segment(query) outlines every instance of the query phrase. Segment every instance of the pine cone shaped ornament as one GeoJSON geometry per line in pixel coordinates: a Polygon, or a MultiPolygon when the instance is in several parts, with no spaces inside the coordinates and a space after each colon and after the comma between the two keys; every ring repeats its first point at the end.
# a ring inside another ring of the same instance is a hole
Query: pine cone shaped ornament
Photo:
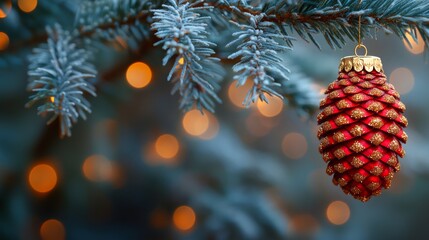
{"type": "Polygon", "coordinates": [[[340,63],[338,79],[330,84],[326,92],[326,97],[320,103],[321,112],[318,116],[319,131],[318,136],[321,142],[319,148],[324,160],[328,163],[326,171],[329,175],[333,175],[333,183],[340,186],[346,194],[350,194],[355,198],[365,202],[373,196],[379,195],[383,188],[389,189],[395,172],[400,171],[400,164],[397,157],[404,157],[405,153],[401,144],[407,142],[407,135],[403,130],[408,124],[407,120],[403,115],[406,106],[400,101],[400,96],[391,83],[387,83],[380,58],[371,56],[352,56],[343,58],[340,63]]]}

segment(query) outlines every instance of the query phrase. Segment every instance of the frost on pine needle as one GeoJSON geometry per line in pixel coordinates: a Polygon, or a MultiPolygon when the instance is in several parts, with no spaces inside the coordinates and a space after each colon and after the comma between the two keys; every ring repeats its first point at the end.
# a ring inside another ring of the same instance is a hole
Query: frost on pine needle
{"type": "Polygon", "coordinates": [[[275,89],[281,87],[281,81],[287,79],[286,74],[290,71],[285,66],[283,61],[279,54],[291,48],[282,43],[277,40],[288,39],[288,37],[283,35],[277,25],[271,22],[264,21],[265,14],[253,15],[249,13],[244,14],[248,19],[248,24],[244,24],[234,23],[239,27],[239,31],[232,33],[235,39],[227,45],[227,47],[238,43],[237,51],[227,58],[233,59],[238,58],[241,60],[232,68],[236,74],[234,78],[237,82],[239,86],[243,86],[247,81],[252,81],[253,86],[247,95],[243,103],[247,107],[253,102],[260,100],[267,102],[266,94],[276,96],[282,99],[282,95],[275,89]],[[278,79],[274,78],[274,74],[278,76],[278,79]]]}
{"type": "Polygon", "coordinates": [[[88,95],[96,96],[95,89],[92,84],[96,75],[96,71],[93,65],[88,62],[89,58],[89,52],[79,48],[73,41],[69,32],[63,30],[58,24],[53,27],[47,27],[48,38],[47,42],[34,49],[32,54],[29,58],[30,63],[28,72],[29,78],[29,82],[28,87],[32,94],[29,101],[26,106],[30,107],[37,104],[38,115],[49,115],[48,125],[58,118],[60,122],[60,137],[71,136],[71,129],[73,124],[77,122],[78,118],[86,119],[86,114],[91,113],[90,104],[84,95],[88,95]]]}
{"type": "Polygon", "coordinates": [[[219,82],[223,79],[224,71],[219,63],[219,59],[212,56],[216,53],[212,48],[216,45],[208,40],[207,22],[210,18],[201,15],[200,11],[211,7],[195,7],[204,1],[198,1],[191,3],[181,0],[177,2],[174,0],[169,0],[167,4],[163,4],[161,9],[153,10],[155,22],[152,25],[152,29],[156,31],[155,35],[161,39],[154,45],[161,45],[166,52],[163,62],[165,66],[171,59],[173,63],[172,68],[168,76],[168,80],[175,83],[172,93],[179,92],[181,96],[180,107],[186,111],[195,106],[200,110],[205,109],[214,112],[215,103],[222,102],[216,93],[220,88],[219,82]]]}

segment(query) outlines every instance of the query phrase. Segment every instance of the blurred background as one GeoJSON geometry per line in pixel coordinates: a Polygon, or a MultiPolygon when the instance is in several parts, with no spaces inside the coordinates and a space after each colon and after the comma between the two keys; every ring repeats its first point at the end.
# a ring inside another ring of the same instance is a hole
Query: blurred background
{"type": "MultiPolygon", "coordinates": [[[[237,88],[230,71],[231,63],[225,62],[225,67],[229,72],[222,85],[221,97],[224,103],[218,106],[215,114],[192,111],[184,113],[178,110],[178,96],[169,94],[173,85],[165,81],[169,68],[161,65],[163,50],[148,46],[140,52],[127,51],[117,43],[100,46],[93,60],[99,71],[97,86],[98,97],[90,99],[93,112],[87,121],[80,121],[73,129],[73,137],[61,140],[58,136],[58,123],[46,126],[46,119],[37,116],[36,109],[23,108],[30,94],[27,90],[27,56],[43,37],[45,26],[58,22],[68,29],[72,29],[79,1],[51,0],[1,1],[0,21],[0,239],[85,240],[166,240],[170,239],[211,240],[339,239],[343,240],[380,239],[427,239],[429,232],[427,225],[429,190],[429,151],[428,144],[429,94],[428,67],[423,52],[425,47],[423,41],[414,42],[410,36],[412,48],[403,39],[375,32],[376,39],[365,39],[370,55],[381,56],[386,74],[401,94],[407,109],[409,143],[405,147],[407,154],[402,161],[402,171],[396,175],[391,189],[365,203],[355,200],[333,185],[325,170],[326,166],[318,152],[317,125],[312,113],[328,83],[336,79],[339,59],[352,53],[355,43],[350,43],[341,50],[334,50],[322,43],[322,51],[298,38],[292,51],[285,56],[285,62],[292,70],[285,101],[273,98],[269,105],[259,102],[245,110],[241,105],[249,86],[237,88]]],[[[226,49],[216,49],[221,54],[227,54],[226,49]]]]}

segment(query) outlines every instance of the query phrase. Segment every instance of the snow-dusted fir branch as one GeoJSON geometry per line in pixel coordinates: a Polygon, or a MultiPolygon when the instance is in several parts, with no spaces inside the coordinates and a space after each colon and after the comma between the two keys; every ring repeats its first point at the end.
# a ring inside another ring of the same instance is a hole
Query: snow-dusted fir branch
{"type": "Polygon", "coordinates": [[[285,66],[283,60],[278,55],[290,48],[280,41],[284,40],[289,38],[281,33],[277,25],[271,22],[262,21],[266,14],[253,15],[249,13],[244,13],[248,18],[249,24],[243,24],[235,23],[241,29],[232,35],[236,38],[226,47],[239,43],[237,47],[237,51],[229,56],[230,59],[240,58],[240,61],[232,69],[237,73],[234,77],[240,87],[248,81],[253,81],[253,86],[247,95],[244,101],[244,105],[248,106],[259,98],[263,101],[267,102],[266,94],[282,97],[283,96],[274,89],[281,86],[280,81],[287,79],[286,75],[289,71],[285,66]],[[280,79],[275,79],[273,75],[278,75],[280,79]]]}
{"type": "Polygon", "coordinates": [[[70,136],[72,124],[76,122],[79,117],[86,119],[86,114],[91,112],[89,103],[84,96],[85,93],[95,96],[95,89],[90,81],[94,80],[96,73],[94,66],[88,62],[89,58],[89,53],[83,49],[79,49],[72,40],[70,33],[61,29],[58,24],[53,28],[47,27],[47,32],[49,37],[47,43],[42,45],[38,48],[34,49],[33,53],[29,58],[30,63],[28,73],[30,80],[28,87],[33,93],[26,107],[30,107],[35,104],[39,104],[37,109],[40,115],[48,114],[52,116],[48,121],[48,125],[52,122],[59,117],[61,136],[70,136]]]}
{"type": "Polygon", "coordinates": [[[213,112],[215,104],[222,102],[216,93],[220,88],[219,83],[223,77],[224,71],[218,63],[219,59],[212,57],[215,53],[212,48],[216,45],[208,40],[207,23],[211,18],[202,16],[199,11],[208,9],[210,7],[194,7],[204,1],[197,1],[191,4],[187,1],[181,0],[168,0],[168,3],[163,5],[162,9],[153,10],[155,22],[152,25],[152,29],[156,31],[156,36],[161,39],[155,45],[162,45],[164,50],[166,50],[166,55],[163,60],[164,66],[172,59],[174,63],[167,80],[175,82],[173,92],[179,92],[181,96],[180,105],[181,109],[188,110],[195,106],[199,109],[206,109],[213,112]]]}
{"type": "Polygon", "coordinates": [[[356,41],[358,34],[358,17],[362,15],[362,28],[364,36],[371,36],[370,29],[379,29],[383,30],[387,33],[394,33],[403,39],[408,31],[414,36],[416,31],[420,32],[425,42],[429,45],[429,2],[421,0],[412,1],[406,0],[386,0],[382,1],[364,0],[360,1],[354,0],[305,0],[299,1],[295,4],[282,4],[283,0],[271,1],[266,7],[267,18],[265,20],[277,23],[286,32],[292,29],[307,41],[311,41],[320,47],[319,43],[315,39],[315,35],[322,34],[328,44],[332,47],[342,47],[348,39],[356,41]]]}

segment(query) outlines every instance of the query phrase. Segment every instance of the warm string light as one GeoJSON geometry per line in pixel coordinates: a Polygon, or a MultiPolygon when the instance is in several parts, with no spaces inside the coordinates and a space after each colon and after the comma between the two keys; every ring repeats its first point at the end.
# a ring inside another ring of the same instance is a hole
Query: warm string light
{"type": "Polygon", "coordinates": [[[251,83],[253,82],[248,80],[243,86],[237,86],[237,81],[232,82],[229,87],[228,90],[228,95],[230,100],[233,105],[239,108],[245,108],[245,105],[244,107],[243,102],[246,96],[251,89],[253,84],[251,83]]]}
{"type": "Polygon", "coordinates": [[[168,166],[174,166],[178,164],[180,159],[178,155],[180,151],[180,143],[176,136],[169,134],[165,134],[158,136],[155,140],[148,143],[143,146],[142,151],[142,156],[147,164],[156,165],[162,164],[168,166]]]}
{"type": "Polygon", "coordinates": [[[208,130],[209,126],[209,119],[207,115],[202,113],[198,110],[191,110],[184,115],[182,122],[183,127],[185,131],[189,134],[193,136],[197,136],[201,135],[208,130]]]}
{"type": "Polygon", "coordinates": [[[258,100],[257,104],[257,108],[260,114],[264,116],[265,117],[269,117],[269,118],[278,116],[282,111],[284,105],[283,100],[278,97],[266,95],[267,99],[268,99],[268,103],[265,102],[261,100],[258,100]]]}
{"type": "Polygon", "coordinates": [[[7,48],[9,45],[9,40],[10,42],[8,35],[6,33],[2,32],[0,32],[0,51],[7,49],[7,48]]]}
{"type": "Polygon", "coordinates": [[[349,220],[350,216],[350,209],[348,205],[344,202],[340,201],[335,201],[331,203],[330,203],[326,211],[326,216],[329,221],[330,222],[335,225],[340,225],[344,224],[349,220]]]}
{"type": "Polygon", "coordinates": [[[205,140],[213,139],[217,134],[219,130],[219,123],[214,115],[206,111],[201,112],[201,111],[195,109],[190,111],[185,114],[182,120],[182,125],[185,132],[192,136],[198,137],[205,140]]]}
{"type": "Polygon", "coordinates": [[[19,7],[21,11],[28,13],[29,13],[35,10],[37,6],[38,2],[37,0],[18,0],[18,7],[19,7]]]}
{"type": "Polygon", "coordinates": [[[40,236],[42,240],[65,240],[65,235],[66,237],[64,225],[59,221],[55,219],[50,219],[48,220],[47,220],[41,225],[40,230],[40,236]]]}
{"type": "Polygon", "coordinates": [[[141,62],[135,62],[128,67],[126,74],[126,78],[129,85],[133,87],[138,89],[146,87],[151,81],[153,76],[151,68],[145,63],[141,62]]]}
{"type": "Polygon", "coordinates": [[[396,90],[401,94],[406,94],[410,92],[413,89],[414,85],[414,76],[412,72],[407,68],[405,68],[401,67],[396,69],[391,73],[390,78],[390,83],[394,85],[396,90]]]}
{"type": "Polygon", "coordinates": [[[46,164],[39,164],[31,168],[31,169],[28,176],[28,181],[32,189],[37,192],[41,193],[45,193],[49,192],[55,188],[58,179],[56,171],[53,166],[46,164]]]}
{"type": "Polygon", "coordinates": [[[89,180],[97,182],[109,181],[113,179],[114,173],[113,165],[112,162],[105,157],[101,155],[92,155],[85,159],[85,160],[82,166],[82,171],[85,177],[89,180]]]}
{"type": "Polygon", "coordinates": [[[303,157],[306,153],[308,148],[308,144],[306,139],[303,134],[297,133],[289,133],[283,138],[282,145],[282,149],[284,154],[288,157],[292,159],[298,159],[303,157]]]}
{"type": "Polygon", "coordinates": [[[5,18],[6,18],[10,10],[11,10],[12,4],[10,0],[5,0],[7,1],[2,1],[2,3],[0,5],[0,19],[5,18]]]}
{"type": "Polygon", "coordinates": [[[178,230],[184,231],[188,231],[192,229],[194,227],[196,220],[196,216],[194,211],[191,207],[187,206],[180,206],[174,211],[173,218],[173,222],[175,226],[178,230]]]}
{"type": "Polygon", "coordinates": [[[168,134],[164,134],[160,136],[156,139],[155,146],[155,150],[159,157],[166,159],[172,159],[176,157],[179,152],[180,148],[179,142],[175,136],[168,134]]]}
{"type": "Polygon", "coordinates": [[[417,55],[423,53],[425,49],[425,45],[426,45],[419,31],[416,31],[416,41],[410,33],[406,33],[403,42],[407,50],[411,53],[417,55]]]}
{"type": "Polygon", "coordinates": [[[219,122],[215,116],[211,113],[207,112],[205,112],[209,119],[209,128],[202,134],[198,137],[204,140],[210,140],[216,137],[220,130],[220,126],[219,122]]]}

